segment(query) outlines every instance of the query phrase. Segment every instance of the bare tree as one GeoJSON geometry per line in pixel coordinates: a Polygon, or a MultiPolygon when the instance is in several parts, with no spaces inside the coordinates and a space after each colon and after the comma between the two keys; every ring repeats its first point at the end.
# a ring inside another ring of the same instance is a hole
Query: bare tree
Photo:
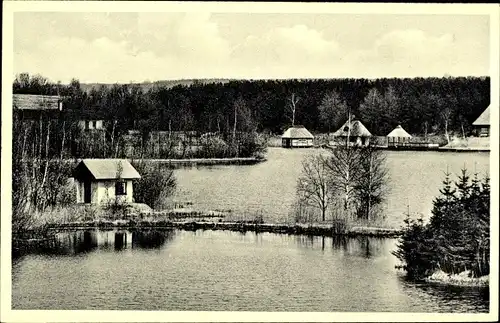
{"type": "Polygon", "coordinates": [[[300,99],[300,97],[295,96],[295,93],[292,93],[291,95],[289,108],[292,113],[292,126],[296,125],[295,124],[295,118],[296,110],[296,106],[300,99]]]}
{"type": "Polygon", "coordinates": [[[440,113],[441,120],[442,120],[445,132],[445,134],[447,141],[448,145],[450,142],[450,138],[448,128],[449,130],[450,121],[452,113],[452,111],[449,107],[445,107],[440,113]]]}
{"type": "Polygon", "coordinates": [[[467,122],[466,118],[462,115],[459,116],[460,127],[461,125],[462,136],[465,141],[467,139],[465,129],[465,127],[463,126],[467,125],[467,122]]]}
{"type": "Polygon", "coordinates": [[[356,201],[356,186],[361,175],[360,166],[360,150],[364,148],[355,148],[347,146],[338,146],[330,150],[331,152],[329,158],[326,158],[325,166],[329,173],[330,186],[335,194],[343,200],[343,208],[347,216],[349,216],[356,201]]]}
{"type": "Polygon", "coordinates": [[[233,135],[233,149],[234,147],[237,158],[240,153],[241,144],[245,140],[243,135],[237,138],[237,131],[239,130],[240,134],[244,133],[248,134],[253,132],[256,130],[256,126],[254,120],[252,116],[252,112],[249,108],[246,101],[242,97],[238,97],[233,104],[234,112],[233,135]]]}
{"type": "Polygon", "coordinates": [[[424,139],[427,140],[428,134],[428,129],[429,123],[428,121],[424,121],[423,123],[424,133],[424,139]]]}
{"type": "Polygon", "coordinates": [[[388,173],[385,162],[385,156],[383,151],[377,149],[372,145],[363,147],[338,146],[330,149],[330,156],[318,155],[311,156],[303,162],[302,172],[298,180],[297,189],[298,203],[319,209],[322,215],[322,220],[325,221],[327,210],[333,206],[337,219],[350,220],[356,213],[359,218],[364,218],[368,220],[373,220],[376,214],[377,206],[383,202],[387,189],[387,183],[388,173]]]}
{"type": "Polygon", "coordinates": [[[385,197],[387,186],[388,171],[385,163],[386,159],[383,151],[376,149],[372,144],[359,150],[360,158],[359,157],[360,168],[359,166],[360,175],[357,179],[358,181],[355,189],[357,198],[359,202],[358,213],[358,217],[361,217],[371,221],[375,215],[375,207],[381,203],[385,197]]]}
{"type": "Polygon", "coordinates": [[[234,103],[233,105],[234,111],[234,121],[233,126],[232,143],[232,147],[235,152],[237,158],[238,156],[238,152],[239,150],[237,146],[236,134],[237,128],[238,112],[245,109],[245,101],[240,97],[238,97],[234,103]]]}
{"type": "Polygon", "coordinates": [[[322,221],[325,221],[328,207],[330,203],[331,195],[330,184],[329,186],[328,170],[325,165],[325,159],[321,154],[311,156],[304,161],[302,167],[302,173],[298,180],[297,189],[297,195],[299,196],[299,200],[312,207],[318,208],[321,212],[322,217],[322,221]]]}

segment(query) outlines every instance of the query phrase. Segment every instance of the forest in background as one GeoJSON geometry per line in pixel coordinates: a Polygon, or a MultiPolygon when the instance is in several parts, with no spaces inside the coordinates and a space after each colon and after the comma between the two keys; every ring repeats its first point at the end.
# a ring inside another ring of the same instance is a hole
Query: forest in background
{"type": "Polygon", "coordinates": [[[457,133],[462,136],[471,135],[472,123],[490,103],[490,77],[461,77],[389,79],[352,79],[230,80],[194,81],[189,85],[171,83],[125,84],[101,85],[89,88],[75,79],[68,84],[55,83],[42,76],[24,73],[17,75],[13,85],[13,92],[21,94],[63,95],[67,121],[82,118],[101,119],[112,121],[107,123],[110,133],[112,125],[117,134],[124,133],[129,130],[152,131],[194,131],[202,133],[215,132],[223,134],[225,139],[236,131],[249,132],[253,131],[280,134],[293,123],[303,125],[313,132],[333,132],[345,122],[348,110],[364,123],[373,135],[385,136],[400,123],[410,134],[417,135],[457,133]]]}

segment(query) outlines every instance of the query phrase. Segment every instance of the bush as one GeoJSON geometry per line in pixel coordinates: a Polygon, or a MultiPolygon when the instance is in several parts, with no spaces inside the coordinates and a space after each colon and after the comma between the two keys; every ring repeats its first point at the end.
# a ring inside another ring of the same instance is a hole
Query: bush
{"type": "Polygon", "coordinates": [[[132,164],[137,170],[141,174],[141,178],[133,181],[134,189],[133,195],[135,203],[144,203],[157,210],[165,208],[168,204],[168,200],[174,193],[176,186],[176,181],[173,170],[163,167],[159,164],[155,164],[151,162],[140,161],[138,162],[132,162],[132,164]]]}
{"type": "Polygon", "coordinates": [[[238,139],[239,144],[239,148],[238,157],[256,157],[263,158],[266,152],[267,148],[267,141],[263,136],[256,133],[247,133],[239,135],[241,136],[238,139]]]}
{"type": "Polygon", "coordinates": [[[202,147],[199,153],[202,157],[207,158],[222,158],[227,156],[229,152],[229,147],[227,143],[222,139],[216,136],[214,137],[210,137],[203,139],[202,143],[202,147]]]}

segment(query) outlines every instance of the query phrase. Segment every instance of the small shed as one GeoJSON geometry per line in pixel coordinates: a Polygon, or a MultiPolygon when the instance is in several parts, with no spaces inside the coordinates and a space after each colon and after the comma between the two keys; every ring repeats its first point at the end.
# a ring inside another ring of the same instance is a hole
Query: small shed
{"type": "Polygon", "coordinates": [[[286,130],[282,136],[282,147],[287,148],[312,147],[313,145],[313,141],[314,137],[304,126],[300,125],[296,125],[286,130]]]}
{"type": "Polygon", "coordinates": [[[478,136],[483,137],[488,137],[490,133],[490,106],[488,106],[484,112],[473,122],[473,125],[475,129],[478,136]]]}
{"type": "Polygon", "coordinates": [[[340,139],[345,144],[349,138],[349,144],[361,146],[368,146],[370,142],[370,138],[372,135],[368,130],[361,122],[362,121],[357,120],[353,117],[349,123],[348,119],[333,135],[335,137],[340,139]]]}
{"type": "Polygon", "coordinates": [[[388,145],[392,147],[393,146],[404,145],[409,142],[412,137],[409,133],[404,130],[401,125],[399,125],[387,135],[388,145]]]}
{"type": "Polygon", "coordinates": [[[141,176],[128,160],[120,159],[85,159],[80,161],[74,170],[73,175],[76,185],[77,203],[82,203],[101,204],[115,200],[126,203],[133,203],[133,187],[132,180],[141,178],[141,176]]]}

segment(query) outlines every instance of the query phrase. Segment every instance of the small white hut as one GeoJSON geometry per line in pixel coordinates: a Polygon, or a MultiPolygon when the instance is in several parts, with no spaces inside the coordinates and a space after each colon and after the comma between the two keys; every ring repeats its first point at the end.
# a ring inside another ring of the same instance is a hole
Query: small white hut
{"type": "Polygon", "coordinates": [[[128,160],[116,159],[84,159],[76,167],[73,175],[75,180],[76,186],[77,203],[83,203],[102,204],[116,199],[121,202],[128,203],[133,203],[133,187],[132,180],[141,178],[136,169],[132,166],[128,160]]]}
{"type": "Polygon", "coordinates": [[[409,143],[409,142],[412,137],[409,133],[404,130],[401,125],[399,125],[387,135],[388,145],[390,147],[404,146],[405,144],[409,143]]]}
{"type": "Polygon", "coordinates": [[[287,148],[309,147],[313,147],[313,141],[314,137],[305,127],[300,125],[296,125],[286,130],[282,137],[282,147],[287,148]]]}

